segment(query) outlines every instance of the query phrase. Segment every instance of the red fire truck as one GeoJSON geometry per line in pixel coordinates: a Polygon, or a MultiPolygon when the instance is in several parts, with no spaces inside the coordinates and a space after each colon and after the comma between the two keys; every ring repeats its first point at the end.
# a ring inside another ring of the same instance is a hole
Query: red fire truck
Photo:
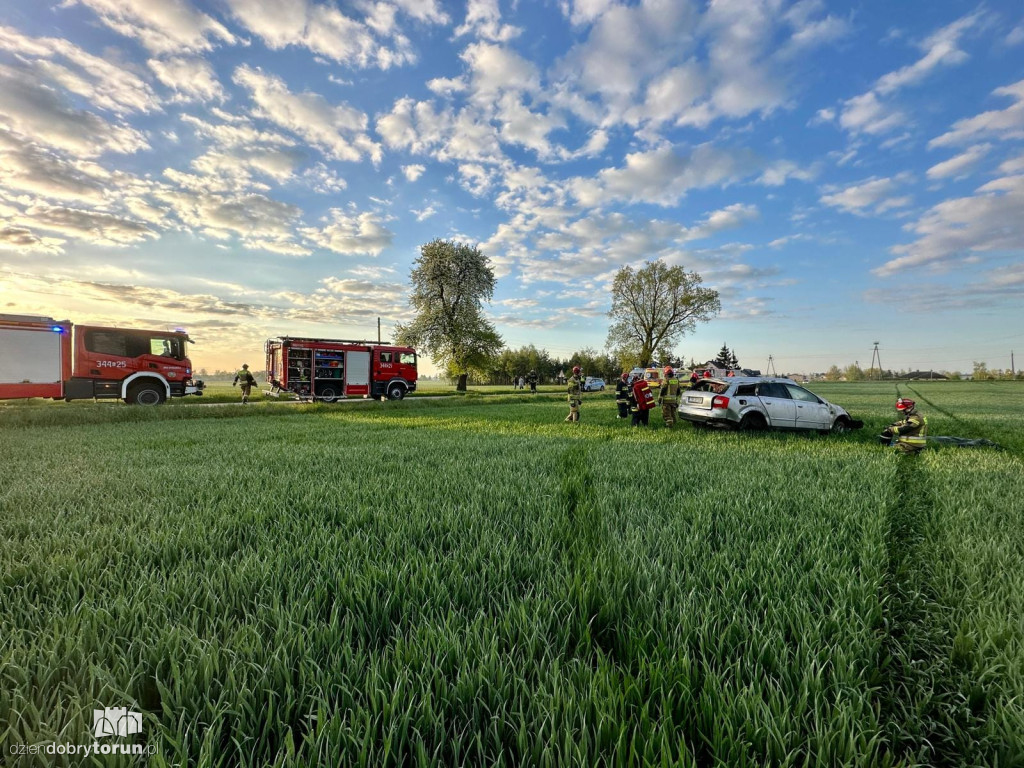
{"type": "Polygon", "coordinates": [[[159,405],[169,398],[202,393],[204,382],[192,380],[192,365],[186,354],[186,344],[192,341],[184,331],[153,331],[78,325],[45,317],[0,314],[0,400],[38,397],[69,401],[77,399],[122,399],[128,403],[142,405],[159,405]]]}
{"type": "Polygon", "coordinates": [[[287,337],[268,339],[265,345],[267,378],[272,387],[270,394],[276,395],[281,391],[292,392],[300,397],[329,402],[348,397],[384,397],[397,401],[417,388],[417,357],[415,349],[360,341],[287,337]]]}

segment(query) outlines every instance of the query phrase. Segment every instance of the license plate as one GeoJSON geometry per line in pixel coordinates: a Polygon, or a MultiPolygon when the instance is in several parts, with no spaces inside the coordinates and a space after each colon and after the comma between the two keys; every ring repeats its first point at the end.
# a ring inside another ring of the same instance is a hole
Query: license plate
{"type": "Polygon", "coordinates": [[[687,396],[687,403],[693,403],[698,404],[703,402],[703,397],[687,396]]]}

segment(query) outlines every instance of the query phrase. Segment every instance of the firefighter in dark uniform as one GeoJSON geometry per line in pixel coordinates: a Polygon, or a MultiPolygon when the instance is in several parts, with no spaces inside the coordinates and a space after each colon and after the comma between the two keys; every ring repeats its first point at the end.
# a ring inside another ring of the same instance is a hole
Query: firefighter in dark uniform
{"type": "Polygon", "coordinates": [[[532,394],[536,394],[537,390],[538,376],[535,370],[531,370],[527,376],[527,383],[529,384],[530,388],[532,394]]]}
{"type": "Polygon", "coordinates": [[[581,368],[575,365],[572,370],[572,375],[569,379],[567,385],[568,399],[570,410],[568,415],[564,421],[577,423],[581,420],[579,411],[582,400],[582,394],[583,390],[582,385],[581,368]]]}
{"type": "Polygon", "coordinates": [[[903,415],[903,419],[892,424],[882,432],[882,437],[889,440],[888,444],[893,446],[903,453],[917,453],[926,447],[927,419],[917,412],[915,400],[899,397],[896,402],[896,411],[903,415]]]}
{"type": "Polygon", "coordinates": [[[675,424],[681,386],[671,366],[665,366],[664,371],[664,377],[660,385],[658,401],[662,408],[663,417],[666,427],[672,428],[675,424]]]}
{"type": "Polygon", "coordinates": [[[616,387],[615,391],[618,410],[618,414],[617,418],[623,419],[628,417],[629,409],[629,399],[630,387],[628,379],[630,375],[625,371],[616,383],[616,387]]]}
{"type": "Polygon", "coordinates": [[[649,423],[649,418],[650,410],[641,409],[638,404],[633,386],[640,378],[640,375],[629,379],[628,400],[629,411],[632,415],[631,426],[636,427],[642,425],[647,426],[649,423]]]}
{"type": "Polygon", "coordinates": [[[237,372],[233,382],[233,386],[240,384],[241,386],[242,403],[246,404],[251,393],[251,389],[255,382],[254,378],[248,369],[248,364],[243,364],[241,369],[237,372]]]}

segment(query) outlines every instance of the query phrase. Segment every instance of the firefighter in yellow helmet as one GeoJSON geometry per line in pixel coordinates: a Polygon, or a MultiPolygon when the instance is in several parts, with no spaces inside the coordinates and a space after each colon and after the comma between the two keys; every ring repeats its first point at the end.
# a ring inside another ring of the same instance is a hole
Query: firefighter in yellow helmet
{"type": "Polygon", "coordinates": [[[664,377],[661,382],[658,401],[662,408],[663,419],[666,427],[672,428],[675,424],[681,386],[671,366],[665,366],[664,371],[664,377]]]}
{"type": "Polygon", "coordinates": [[[896,411],[904,417],[888,427],[882,432],[882,437],[889,440],[889,445],[895,446],[902,453],[916,453],[924,449],[926,445],[927,425],[927,418],[917,412],[915,401],[907,398],[899,397],[896,402],[896,411]]]}

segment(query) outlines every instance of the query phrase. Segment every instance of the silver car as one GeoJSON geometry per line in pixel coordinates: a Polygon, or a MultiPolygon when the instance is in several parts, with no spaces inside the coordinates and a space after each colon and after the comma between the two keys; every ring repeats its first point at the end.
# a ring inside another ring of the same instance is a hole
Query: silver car
{"type": "Polygon", "coordinates": [[[862,427],[863,423],[853,419],[845,409],[827,401],[789,379],[773,377],[730,377],[722,379],[703,379],[694,388],[682,391],[678,410],[681,419],[689,421],[699,426],[718,426],[746,430],[783,429],[843,432],[862,427]]]}

